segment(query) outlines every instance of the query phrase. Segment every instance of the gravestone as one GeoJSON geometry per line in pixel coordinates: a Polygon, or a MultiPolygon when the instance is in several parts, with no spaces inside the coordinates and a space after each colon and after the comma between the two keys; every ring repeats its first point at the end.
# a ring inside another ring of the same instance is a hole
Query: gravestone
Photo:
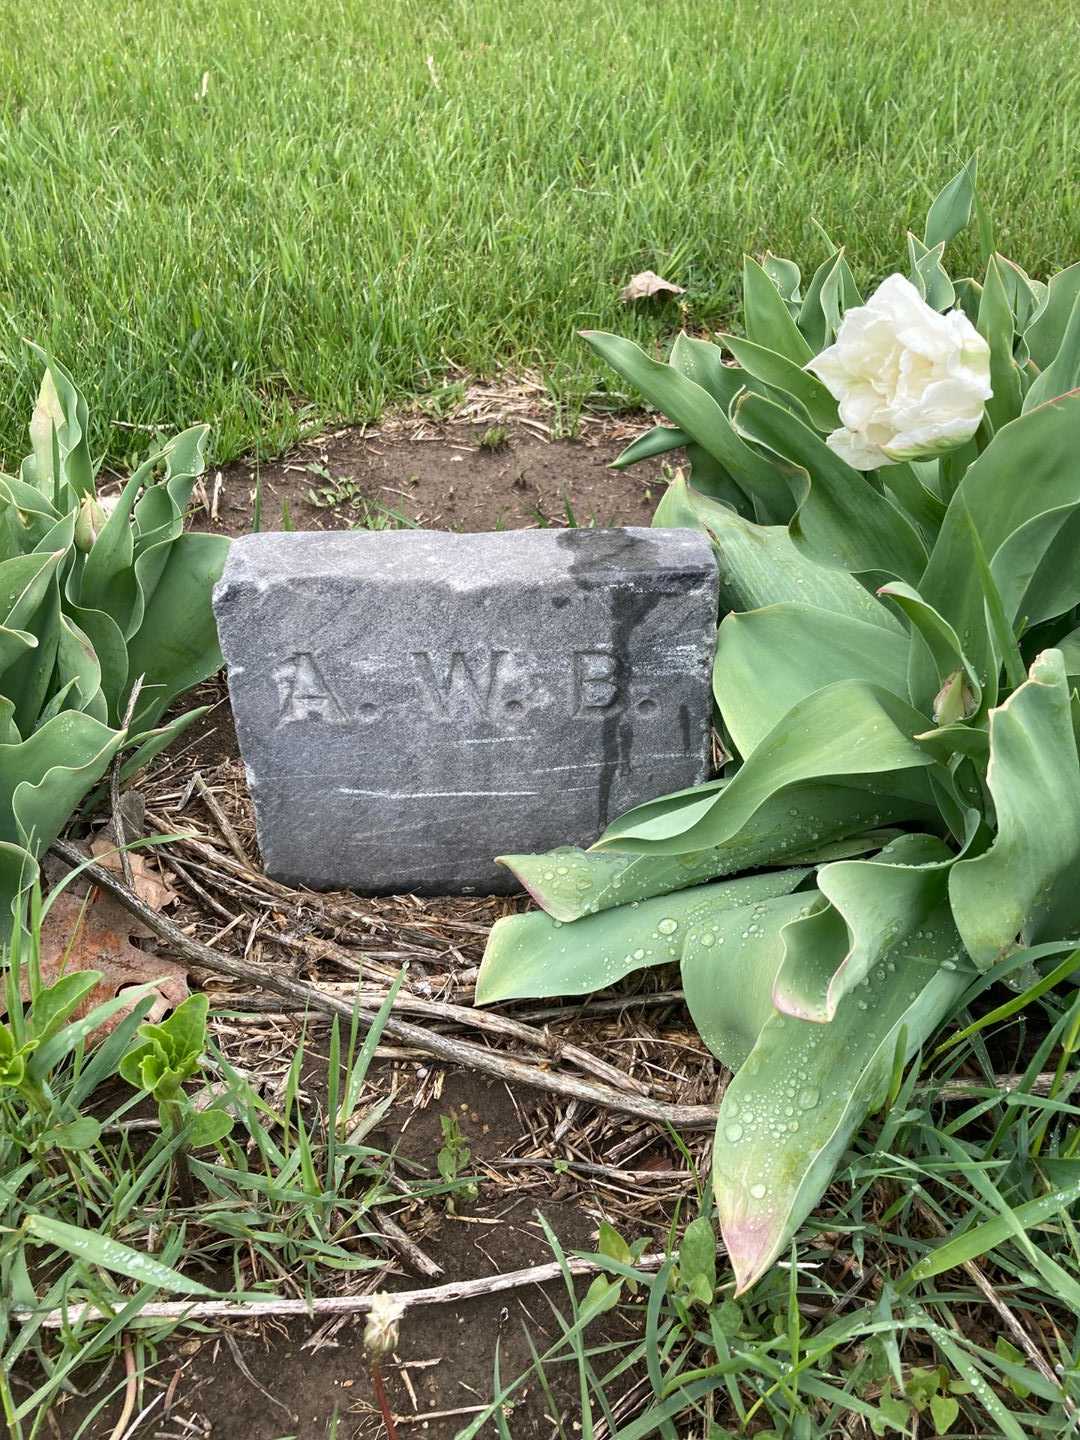
{"type": "Polygon", "coordinates": [[[258,534],[235,540],[214,600],[236,725],[255,807],[260,845],[268,874],[292,883],[373,893],[496,893],[515,885],[494,856],[595,841],[609,819],[635,804],[701,781],[708,774],[717,581],[712,549],[703,533],[676,529],[544,530],[472,534],[408,531],[258,534]]]}

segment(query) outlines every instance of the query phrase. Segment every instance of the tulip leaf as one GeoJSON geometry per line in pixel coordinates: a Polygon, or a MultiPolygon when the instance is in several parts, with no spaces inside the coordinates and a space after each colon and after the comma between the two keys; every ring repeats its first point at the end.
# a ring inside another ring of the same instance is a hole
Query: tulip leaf
{"type": "MultiPolygon", "coordinates": [[[[817,816],[807,811],[805,786],[820,790],[820,782],[859,776],[876,803],[890,795],[911,803],[913,816],[918,814],[929,794],[919,772],[934,761],[911,737],[927,729],[926,719],[891,692],[863,681],[847,680],[830,684],[799,701],[756,747],[743,766],[723,789],[700,787],[673,806],[661,801],[634,809],[608,827],[597,846],[665,853],[682,853],[734,842],[768,801],[770,822],[780,819],[778,803],[789,806],[791,839],[804,851],[817,836],[817,816]]],[[[895,812],[872,823],[884,823],[897,817],[895,812]]]]}
{"type": "MultiPolygon", "coordinates": [[[[684,449],[690,468],[690,493],[719,502],[750,520],[754,520],[766,509],[760,499],[752,500],[715,458],[695,442],[689,442],[684,449]]],[[[658,506],[651,523],[657,527],[665,523],[658,506]]],[[[671,494],[669,503],[675,503],[675,496],[671,494]]]]}
{"type": "Polygon", "coordinates": [[[776,285],[766,270],[751,257],[745,256],[743,272],[744,326],[747,337],[754,344],[775,352],[800,368],[813,357],[814,351],[800,331],[776,285]]]}
{"type": "Polygon", "coordinates": [[[1078,293],[1067,320],[1060,346],[1054,358],[1033,381],[1024,399],[1023,408],[1025,412],[1041,404],[1080,388],[1080,291],[1078,293]]]}
{"type": "Polygon", "coordinates": [[[950,948],[949,963],[958,961],[962,948],[948,908],[948,876],[955,857],[936,836],[911,834],[896,839],[872,859],[838,861],[819,869],[818,888],[829,909],[822,906],[785,932],[786,956],[775,988],[774,1002],[779,1010],[797,1018],[825,1023],[833,1021],[843,997],[864,984],[868,976],[891,952],[898,963],[904,963],[904,950],[912,943],[922,947],[932,934],[937,950],[950,948]]]}
{"type": "Polygon", "coordinates": [[[152,461],[144,464],[126,482],[118,500],[87,557],[78,593],[78,601],[81,606],[102,611],[110,616],[124,634],[135,601],[136,583],[133,566],[134,546],[131,513],[152,461]]]}
{"type": "MultiPolygon", "coordinates": [[[[1004,428],[968,469],[950,504],[918,590],[921,597],[951,624],[981,682],[985,685],[998,658],[987,621],[985,588],[973,547],[973,527],[1008,612],[1020,599],[1038,562],[1027,546],[1021,560],[1006,544],[1026,524],[1059,509],[1080,506],[1080,475],[1072,459],[1080,449],[1080,392],[1075,392],[1033,409],[1004,428]]],[[[1043,538],[1048,546],[1059,528],[1056,519],[1043,538]]],[[[934,680],[919,678],[919,694],[934,680]]]]}
{"type": "MultiPolygon", "coordinates": [[[[54,426],[54,442],[67,483],[78,497],[92,492],[94,484],[93,468],[87,441],[89,418],[86,402],[66,368],[43,349],[32,342],[27,342],[30,349],[43,364],[55,400],[59,405],[62,417],[54,426]]],[[[43,476],[38,478],[42,494],[46,493],[43,476]]],[[[59,484],[59,475],[48,477],[59,484]]]]}
{"type": "Polygon", "coordinates": [[[133,724],[133,731],[153,726],[174,697],[217,669],[222,664],[211,600],[212,590],[224,566],[229,543],[226,537],[189,533],[177,538],[145,612],[141,626],[128,645],[128,662],[132,676],[144,675],[143,691],[133,724]]]}
{"type": "Polygon", "coordinates": [[[73,707],[85,711],[105,724],[108,717],[107,705],[101,690],[101,668],[95,650],[89,639],[77,624],[65,614],[60,613],[57,655],[57,665],[60,672],[71,677],[75,690],[72,700],[73,707]]]}
{"type": "Polygon", "coordinates": [[[724,334],[719,337],[735,357],[741,367],[763,383],[790,395],[803,407],[813,424],[822,431],[832,431],[839,423],[837,403],[828,390],[816,376],[779,352],[733,335],[724,334]]]}
{"type": "Polygon", "coordinates": [[[683,987],[689,1011],[700,1036],[714,1056],[731,1069],[736,1071],[750,1054],[762,1028],[774,1013],[772,994],[776,975],[784,956],[783,928],[803,917],[814,902],[814,892],[781,895],[738,908],[724,904],[722,896],[712,900],[704,895],[701,904],[687,915],[681,963],[683,987]]]}
{"type": "Polygon", "coordinates": [[[745,909],[792,890],[808,873],[801,868],[689,888],[672,895],[620,906],[599,915],[587,915],[569,927],[541,912],[504,917],[492,927],[476,984],[476,1004],[487,1004],[506,999],[588,993],[611,985],[639,968],[679,960],[689,916],[699,913],[703,905],[745,909]]]}
{"type": "Polygon", "coordinates": [[[935,198],[928,212],[922,241],[927,249],[947,245],[970,223],[975,199],[975,189],[977,174],[977,157],[973,156],[964,166],[943,188],[935,198]]]}
{"type": "Polygon", "coordinates": [[[909,278],[927,304],[941,313],[953,306],[955,299],[955,291],[951,280],[941,263],[946,242],[942,241],[927,249],[910,231],[908,237],[908,246],[911,265],[909,278]]]}
{"type": "Polygon", "coordinates": [[[725,363],[721,346],[698,339],[681,332],[676,338],[671,349],[669,364],[679,373],[705,390],[726,412],[737,394],[745,387],[749,378],[742,368],[725,363]]]}
{"type": "Polygon", "coordinates": [[[751,1054],[728,1086],[719,1112],[713,1158],[713,1183],[723,1238],[736,1275],[737,1294],[749,1288],[784,1250],[829,1183],[853,1136],[867,1115],[886,1100],[897,1058],[908,1061],[955,1006],[971,980],[970,967],[943,968],[953,952],[950,946],[936,952],[911,952],[871,971],[868,985],[842,997],[833,1021],[826,1025],[775,1014],[764,1024],[751,1054]]]}
{"type": "Polygon", "coordinates": [[[816,864],[878,850],[895,832],[870,828],[881,820],[883,811],[898,810],[898,818],[905,818],[911,806],[887,797],[874,797],[863,791],[821,786],[805,802],[816,823],[805,852],[797,852],[788,805],[765,805],[741,832],[736,843],[681,855],[642,854],[614,849],[585,851],[568,846],[540,854],[505,855],[498,861],[510,869],[540,907],[555,919],[566,923],[618,906],[681,890],[741,871],[780,865],[816,864]]]}
{"type": "Polygon", "coordinates": [[[794,306],[797,313],[800,302],[801,271],[798,265],[792,260],[777,256],[767,251],[762,260],[762,267],[774,284],[782,297],[789,306],[794,306]]]}
{"type": "Polygon", "coordinates": [[[725,725],[744,759],[798,701],[833,682],[850,679],[863,680],[906,697],[909,640],[901,634],[885,631],[879,626],[802,603],[786,602],[742,613],[730,613],[719,627],[714,672],[714,691],[725,725]]]}
{"type": "Polygon", "coordinates": [[[974,667],[965,655],[955,630],[914,588],[901,582],[894,582],[881,588],[879,594],[890,596],[903,611],[913,626],[912,648],[919,653],[919,663],[911,662],[908,684],[910,702],[923,713],[934,713],[936,700],[953,675],[958,675],[970,692],[970,704],[962,706],[962,713],[951,719],[964,719],[978,711],[982,698],[982,687],[974,667]]]}
{"type": "Polygon", "coordinates": [[[1032,664],[1029,679],[989,716],[990,758],[986,782],[995,803],[997,839],[982,855],[957,861],[950,875],[950,898],[958,927],[972,959],[984,970],[998,961],[1019,936],[1026,945],[1080,934],[1080,891],[1075,882],[1080,859],[1080,767],[1073,730],[1069,687],[1061,652],[1046,649],[1032,664]]]}
{"type": "Polygon", "coordinates": [[[39,855],[56,837],[73,810],[103,774],[125,737],[83,713],[69,709],[54,717],[22,743],[0,747],[0,839],[28,845],[39,855]]]}
{"type": "Polygon", "coordinates": [[[734,432],[723,407],[704,389],[672,366],[651,359],[633,342],[602,332],[586,332],[583,336],[596,352],[672,421],[712,455],[738,483],[750,493],[785,500],[787,493],[785,482],[768,461],[751,450],[734,432]]]}
{"type": "Polygon", "coordinates": [[[842,249],[832,251],[826,262],[819,266],[811,280],[798,317],[798,327],[807,340],[813,352],[817,353],[831,343],[839,328],[844,311],[863,303],[842,249]]]}
{"type": "Polygon", "coordinates": [[[1017,346],[1017,358],[1026,360],[1028,356],[1023,336],[1027,327],[1045,299],[1048,287],[1042,282],[1032,280],[1020,266],[1006,257],[998,255],[1002,282],[1014,317],[1014,329],[1021,338],[1017,346]]]}
{"type": "Polygon", "coordinates": [[[731,509],[695,492],[678,478],[670,484],[658,508],[653,524],[702,528],[710,537],[718,560],[720,612],[752,610],[789,600],[812,605],[821,610],[862,620],[900,635],[904,627],[848,572],[818,565],[793,543],[786,526],[761,526],[733,513],[731,509]]]}
{"type": "Polygon", "coordinates": [[[655,425],[623,450],[609,468],[620,471],[634,464],[684,446],[689,438],[685,432],[674,427],[663,425],[655,425]]]}
{"type": "Polygon", "coordinates": [[[1003,279],[1000,258],[994,254],[989,261],[980,302],[977,329],[990,346],[990,379],[993,395],[986,403],[986,413],[995,433],[1020,414],[1022,401],[1019,371],[1013,357],[1014,333],[1014,318],[1003,279]]]}
{"type": "Polygon", "coordinates": [[[1065,337],[1071,315],[1080,294],[1080,261],[1050,277],[1043,302],[1024,331],[1024,340],[1031,358],[1041,371],[1051,365],[1059,353],[1065,337]]]}
{"type": "Polygon", "coordinates": [[[1079,500],[1039,514],[1018,528],[998,551],[991,568],[1005,612],[1016,628],[1026,633],[1032,627],[1065,614],[1080,602],[1080,571],[1074,562],[1080,537],[1080,504],[1079,500]]]}
{"type": "Polygon", "coordinates": [[[782,405],[760,396],[747,393],[737,401],[732,422],[740,435],[770,450],[788,476],[797,510],[789,528],[794,541],[816,563],[855,572],[880,572],[915,582],[926,565],[926,551],[913,525],[862,473],[851,468],[819,436],[782,405]]]}

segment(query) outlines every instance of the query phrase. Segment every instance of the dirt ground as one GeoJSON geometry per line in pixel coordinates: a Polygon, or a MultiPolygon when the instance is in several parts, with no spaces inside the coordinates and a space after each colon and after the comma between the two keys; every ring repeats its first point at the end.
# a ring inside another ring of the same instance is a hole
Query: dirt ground
{"type": "Polygon", "coordinates": [[[231,465],[205,482],[213,517],[207,520],[205,504],[197,524],[233,535],[251,529],[256,488],[261,490],[260,528],[335,529],[367,524],[373,528],[406,524],[441,530],[477,531],[533,527],[648,525],[663,486],[664,457],[618,472],[608,468],[614,458],[644,427],[642,420],[586,423],[578,439],[548,439],[543,421],[512,418],[500,423],[465,418],[443,423],[418,418],[372,433],[347,429],[312,441],[280,460],[256,465],[250,460],[231,465]]]}
{"type": "MultiPolygon", "coordinates": [[[[369,1078],[375,1093],[396,1092],[396,1105],[371,1140],[434,1178],[442,1115],[453,1113],[472,1152],[469,1169],[479,1177],[479,1197],[450,1214],[442,1200],[403,1200],[395,1219],[445,1274],[432,1283],[389,1247],[386,1269],[347,1282],[354,1291],[412,1288],[492,1274],[552,1260],[536,1215],[542,1213],[567,1251],[594,1249],[599,1220],[609,1218],[629,1240],[646,1235],[659,1246],[677,1205],[694,1201],[694,1176],[662,1128],[468,1072],[444,1068],[415,1053],[383,1045],[369,1078]]],[[[263,530],[290,523],[300,529],[405,523],[469,530],[538,525],[647,523],[664,482],[660,461],[620,474],[605,468],[646,422],[587,421],[578,440],[549,439],[544,414],[506,415],[481,397],[471,412],[449,424],[411,416],[369,435],[349,430],[317,439],[274,463],[239,463],[209,475],[198,493],[197,526],[236,535],[249,530],[258,492],[263,530]],[[495,450],[478,443],[497,423],[507,431],[495,450]]],[[[363,1319],[315,1320],[178,1334],[158,1352],[142,1403],[166,1392],[143,1434],[224,1440],[381,1436],[384,1424],[373,1413],[361,1342],[363,1319]]],[[[496,1341],[504,1384],[531,1364],[528,1337],[541,1350],[559,1334],[551,1303],[569,1313],[562,1281],[410,1312],[385,1375],[402,1436],[450,1440],[492,1395],[496,1341]]],[[[213,819],[192,792],[190,777],[197,770],[228,812],[254,871],[259,870],[251,818],[222,676],[194,696],[212,710],[142,782],[150,805],[173,824],[194,822],[213,835],[213,819]]],[[[718,1074],[677,1002],[559,1025],[559,1032],[661,1087],[666,1098],[697,1104],[715,1097],[718,1074]]],[[[490,921],[524,902],[513,899],[417,900],[359,900],[392,956],[409,950],[394,934],[401,920],[456,937],[450,947],[423,949],[409,960],[435,995],[466,996],[490,921]]],[[[258,1012],[218,1024],[216,1038],[233,1062],[284,1074],[297,1041],[297,1017],[258,1012]]],[[[515,1440],[577,1431],[577,1370],[563,1365],[550,1372],[558,1415],[538,1384],[531,1380],[508,1421],[515,1440]]],[[[218,913],[182,882],[182,919],[200,939],[218,938],[224,911],[243,911],[245,897],[206,880],[218,913]]],[[[284,957],[262,941],[257,904],[227,943],[250,932],[247,953],[279,966],[284,957]]],[[[341,982],[333,966],[286,955],[284,973],[341,982]]],[[[73,1436],[88,1404],[74,1396],[59,1413],[60,1435],[73,1436]]],[[[629,1332],[627,1316],[607,1316],[601,1334],[612,1341],[629,1332]]],[[[325,1054],[327,1025],[309,1022],[311,1053],[325,1054]]],[[[109,1437],[119,1405],[96,1419],[91,1435],[109,1437]]],[[[632,1410],[633,1373],[612,1389],[632,1410]]],[[[295,892],[295,914],[310,914],[312,897],[295,892]]],[[[212,984],[218,1002],[229,1005],[235,994],[212,984]]],[[[704,1136],[686,1136],[703,1160],[704,1136]]]]}

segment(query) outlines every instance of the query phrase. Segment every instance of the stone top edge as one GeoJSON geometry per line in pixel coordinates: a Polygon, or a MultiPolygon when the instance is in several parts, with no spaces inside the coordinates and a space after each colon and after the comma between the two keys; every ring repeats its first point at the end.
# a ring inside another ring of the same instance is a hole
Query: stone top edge
{"type": "Polygon", "coordinates": [[[675,572],[713,576],[716,564],[710,540],[703,532],[690,528],[621,527],[606,529],[533,529],[467,533],[431,530],[262,532],[234,538],[221,583],[224,588],[248,580],[262,582],[312,577],[371,578],[381,576],[434,579],[465,572],[473,579],[530,579],[539,565],[547,575],[579,576],[649,572],[675,572]]]}

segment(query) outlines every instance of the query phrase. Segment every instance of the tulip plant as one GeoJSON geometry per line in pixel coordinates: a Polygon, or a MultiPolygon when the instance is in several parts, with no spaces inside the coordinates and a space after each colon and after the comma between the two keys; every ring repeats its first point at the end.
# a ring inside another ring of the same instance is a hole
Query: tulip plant
{"type": "Polygon", "coordinates": [[[124,485],[108,513],[100,500],[89,447],[87,404],[63,365],[38,351],[46,368],[30,426],[31,450],[16,476],[0,474],[0,936],[11,930],[12,904],[36,879],[36,862],[122,749],[131,748],[124,770],[140,768],[201,712],[190,712],[161,725],[159,720],[176,696],[214,671],[222,664],[210,601],[229,543],[224,537],[184,533],[184,513],[193,487],[203,469],[207,426],[196,426],[170,440],[149,456],[124,485]]]}
{"type": "Polygon", "coordinates": [[[653,523],[704,529],[718,556],[722,611],[713,681],[719,728],[730,757],[720,778],[644,805],[614,821],[593,849],[503,857],[543,909],[495,925],[477,984],[477,1002],[593,991],[645,965],[678,961],[689,1009],[708,1048],[734,1073],[720,1103],[712,1176],[722,1231],[740,1291],[768,1270],[814,1207],[864,1117],[887,1102],[902,1066],[975,992],[1004,977],[1031,979],[1077,945],[1080,934],[1080,696],[1080,566],[1080,263],[1041,283],[998,254],[987,254],[984,279],[949,277],[943,252],[972,218],[975,174],[971,163],[934,200],[921,239],[909,234],[907,264],[863,301],[842,249],[836,247],[805,285],[795,263],[770,255],[744,263],[744,334],[710,343],[681,334],[664,365],[614,335],[588,333],[592,347],[668,418],[628,448],[617,465],[684,446],[690,473],[671,482],[653,523]]]}

